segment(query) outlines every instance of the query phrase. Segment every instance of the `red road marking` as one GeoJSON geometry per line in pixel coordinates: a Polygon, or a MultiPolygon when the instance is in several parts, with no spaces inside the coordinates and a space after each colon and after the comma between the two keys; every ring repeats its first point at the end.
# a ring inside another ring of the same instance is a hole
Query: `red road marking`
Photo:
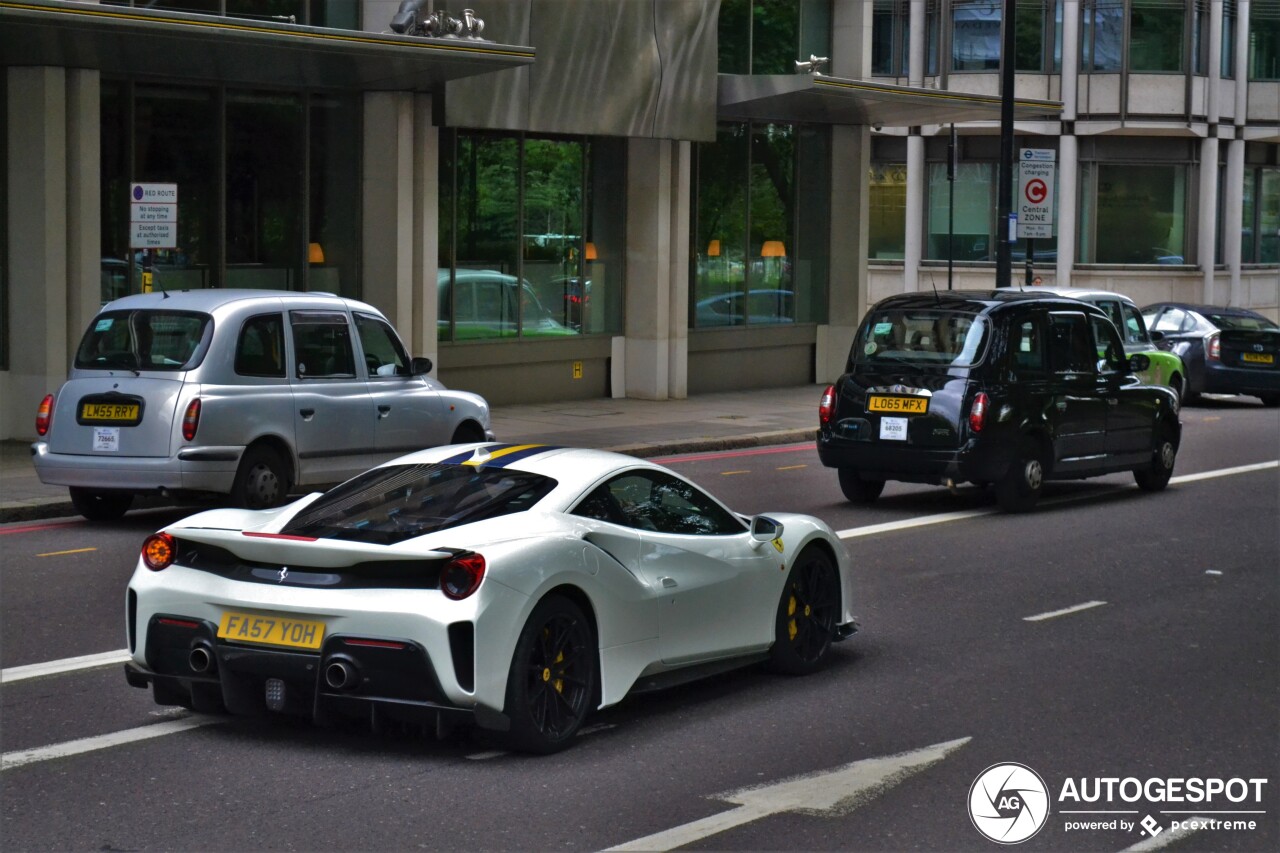
{"type": "Polygon", "coordinates": [[[32,532],[69,526],[79,526],[85,522],[65,522],[41,525],[31,525],[20,527],[6,528],[0,529],[0,535],[5,535],[17,533],[32,532]]]}

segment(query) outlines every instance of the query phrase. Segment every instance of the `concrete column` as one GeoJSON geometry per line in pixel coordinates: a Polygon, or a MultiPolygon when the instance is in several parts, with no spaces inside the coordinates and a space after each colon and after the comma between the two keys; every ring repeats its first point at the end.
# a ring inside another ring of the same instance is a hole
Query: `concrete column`
{"type": "Polygon", "coordinates": [[[688,235],[690,231],[692,163],[692,147],[689,141],[674,142],[670,195],[670,258],[668,274],[670,327],[668,341],[668,394],[671,399],[685,399],[688,395],[688,340],[689,270],[690,264],[688,235]]]}
{"type": "Polygon", "coordinates": [[[66,121],[67,133],[67,228],[66,251],[67,260],[66,365],[70,365],[74,358],[74,352],[91,318],[98,312],[101,301],[101,125],[100,72],[87,69],[67,69],[66,121]]]}
{"type": "Polygon", "coordinates": [[[1061,135],[1059,139],[1058,162],[1058,189],[1056,194],[1057,206],[1057,256],[1055,274],[1055,284],[1060,287],[1070,287],[1077,250],[1079,179],[1078,141],[1075,135],[1061,135]]]}
{"type": "Polygon", "coordinates": [[[1203,274],[1203,287],[1205,299],[1211,303],[1215,280],[1215,240],[1217,231],[1219,139],[1211,134],[1200,142],[1198,217],[1197,228],[1198,245],[1197,254],[1198,262],[1203,274]]]}
{"type": "Polygon", "coordinates": [[[1250,0],[1240,0],[1237,4],[1237,29],[1235,35],[1234,68],[1235,100],[1234,124],[1239,127],[1247,125],[1249,33],[1250,0]]]}
{"type": "MultiPolygon", "coordinates": [[[[1245,143],[1243,139],[1237,138],[1231,140],[1228,146],[1223,211],[1224,232],[1223,243],[1224,261],[1229,270],[1229,292],[1225,294],[1226,304],[1241,305],[1243,296],[1241,279],[1242,249],[1243,194],[1245,143]]],[[[1205,303],[1218,304],[1223,297],[1212,292],[1213,287],[1207,287],[1204,296],[1205,303]]]]}
{"type": "Polygon", "coordinates": [[[1063,0],[1062,43],[1061,97],[1063,104],[1062,121],[1075,121],[1078,116],[1078,103],[1080,20],[1080,0],[1063,0]]]}
{"type": "Polygon", "coordinates": [[[1210,6],[1208,42],[1206,110],[1206,119],[1211,126],[1210,133],[1213,134],[1212,126],[1220,120],[1219,96],[1221,64],[1221,47],[1224,11],[1222,0],[1211,0],[1210,6]]]}
{"type": "Polygon", "coordinates": [[[673,144],[664,140],[633,138],[628,140],[626,273],[625,314],[625,385],[628,397],[663,401],[670,397],[671,271],[672,260],[671,195],[673,172],[678,170],[673,153],[673,144]]]}
{"type": "Polygon", "coordinates": [[[923,253],[924,237],[924,202],[926,187],[925,143],[923,138],[913,129],[907,139],[907,177],[905,222],[903,292],[913,292],[919,289],[919,269],[923,253]]]}
{"type": "Polygon", "coordinates": [[[909,8],[908,76],[909,86],[922,86],[926,70],[926,7],[925,0],[911,0],[909,8]]]}
{"type": "Polygon", "coordinates": [[[865,127],[832,126],[830,263],[830,276],[827,299],[827,324],[818,326],[815,351],[815,376],[818,382],[834,381],[842,372],[857,325],[869,306],[867,250],[868,240],[868,192],[867,178],[870,168],[870,133],[865,127]]]}
{"type": "Polygon", "coordinates": [[[413,202],[414,206],[413,228],[414,232],[412,273],[411,277],[413,330],[403,330],[413,354],[429,357],[434,363],[438,362],[438,273],[439,251],[439,132],[432,122],[432,96],[425,94],[414,95],[413,155],[414,159],[413,202]]]}
{"type": "Polygon", "coordinates": [[[7,187],[8,265],[9,367],[0,419],[0,436],[33,438],[33,414],[44,394],[56,391],[66,376],[68,361],[68,261],[67,90],[65,69],[49,67],[11,67],[7,70],[7,187]]]}
{"type": "Polygon", "coordinates": [[[361,298],[384,312],[396,328],[412,340],[415,323],[413,285],[415,234],[413,222],[415,206],[414,96],[410,93],[376,92],[365,94],[363,108],[362,225],[361,298]]]}

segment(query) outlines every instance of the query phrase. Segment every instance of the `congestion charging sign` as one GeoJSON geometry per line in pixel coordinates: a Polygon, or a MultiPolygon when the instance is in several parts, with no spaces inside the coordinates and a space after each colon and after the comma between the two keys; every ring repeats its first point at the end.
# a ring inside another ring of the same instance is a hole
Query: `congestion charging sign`
{"type": "Polygon", "coordinates": [[[1054,197],[1053,190],[1055,181],[1056,153],[1053,149],[1021,149],[1019,159],[1019,177],[1017,227],[1017,237],[1026,239],[1053,238],[1054,197]]]}

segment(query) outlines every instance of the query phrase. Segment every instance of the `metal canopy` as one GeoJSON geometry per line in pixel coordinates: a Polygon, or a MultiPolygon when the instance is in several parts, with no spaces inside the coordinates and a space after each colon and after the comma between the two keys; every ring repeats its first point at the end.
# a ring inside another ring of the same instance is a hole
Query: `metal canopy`
{"type": "MultiPolygon", "coordinates": [[[[1001,97],[962,93],[807,74],[779,75],[739,75],[719,74],[717,118],[728,119],[855,125],[914,126],[1000,119],[1001,97]]],[[[1028,120],[1056,118],[1062,110],[1061,102],[1015,98],[1015,117],[1028,120]]]]}
{"type": "Polygon", "coordinates": [[[535,57],[534,48],[455,38],[423,38],[306,26],[283,23],[72,2],[0,0],[0,66],[44,66],[97,69],[107,74],[242,85],[358,91],[438,91],[450,80],[531,64],[535,57]]]}

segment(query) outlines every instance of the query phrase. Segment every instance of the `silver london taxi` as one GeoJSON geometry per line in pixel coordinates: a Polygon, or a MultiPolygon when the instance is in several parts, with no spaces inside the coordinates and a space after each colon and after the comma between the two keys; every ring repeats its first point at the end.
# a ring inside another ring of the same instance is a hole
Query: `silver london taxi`
{"type": "Polygon", "coordinates": [[[35,427],[41,439],[31,445],[35,469],[44,484],[65,485],[78,512],[96,521],[120,517],[138,493],[166,494],[176,498],[210,493],[228,495],[239,507],[264,508],[281,504],[291,490],[339,482],[399,454],[436,445],[493,439],[488,405],[480,395],[448,389],[428,376],[430,359],[409,357],[394,328],[378,310],[364,303],[327,294],[248,290],[204,290],[133,295],[107,303],[85,331],[66,384],[40,404],[35,427]]]}

